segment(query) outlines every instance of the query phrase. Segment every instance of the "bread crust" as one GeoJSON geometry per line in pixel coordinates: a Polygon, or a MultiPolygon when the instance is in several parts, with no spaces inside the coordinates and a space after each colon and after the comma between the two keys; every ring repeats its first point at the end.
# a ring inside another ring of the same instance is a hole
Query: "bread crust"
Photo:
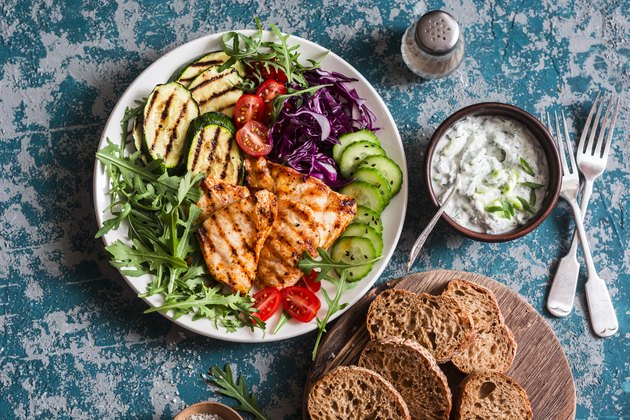
{"type": "Polygon", "coordinates": [[[448,420],[450,416],[452,395],[446,377],[429,351],[416,342],[398,337],[390,337],[380,340],[369,342],[361,354],[358,365],[373,370],[380,374],[396,388],[406,402],[412,419],[425,420],[448,420]]]}
{"type": "Polygon", "coordinates": [[[409,291],[397,289],[391,289],[380,293],[371,304],[368,313],[366,323],[370,338],[374,340],[392,336],[396,336],[415,341],[427,349],[434,357],[438,363],[445,363],[469,346],[474,336],[473,322],[470,316],[453,297],[440,295],[437,296],[425,293],[417,294],[409,291]],[[446,329],[454,333],[446,337],[444,325],[450,326],[446,329]]]}
{"type": "Polygon", "coordinates": [[[481,418],[501,418],[519,420],[530,420],[534,417],[529,399],[526,392],[514,379],[503,373],[494,371],[475,371],[467,376],[460,385],[458,399],[455,412],[455,419],[462,420],[481,418]],[[510,399],[500,406],[492,401],[492,393],[502,393],[502,399],[510,399]]]}
{"type": "Polygon", "coordinates": [[[361,419],[377,413],[380,418],[412,420],[408,408],[400,393],[381,375],[371,370],[356,366],[339,366],[315,383],[309,392],[307,406],[309,415],[313,420],[342,418],[347,419],[361,419]],[[340,405],[356,403],[350,410],[342,413],[340,405]],[[375,403],[386,403],[390,406],[382,406],[375,407],[369,405],[375,403]]]}

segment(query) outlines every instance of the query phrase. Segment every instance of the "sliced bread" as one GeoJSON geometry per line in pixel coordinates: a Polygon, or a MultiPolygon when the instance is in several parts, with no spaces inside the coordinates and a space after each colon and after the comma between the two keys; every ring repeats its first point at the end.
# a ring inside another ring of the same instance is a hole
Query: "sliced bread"
{"type": "Polygon", "coordinates": [[[308,411],[312,420],[329,419],[364,419],[368,418],[391,419],[411,419],[408,409],[403,399],[396,389],[378,373],[361,367],[351,366],[340,366],[319,380],[312,388],[308,397],[308,411]]]}
{"type": "Polygon", "coordinates": [[[388,337],[400,337],[415,341],[428,350],[439,363],[447,362],[455,355],[470,345],[473,337],[473,327],[471,318],[454,298],[447,296],[436,296],[424,293],[418,294],[404,290],[393,289],[382,292],[371,304],[367,316],[367,327],[371,340],[376,340],[388,337]]]}
{"type": "Polygon", "coordinates": [[[392,337],[370,342],[363,351],[358,362],[359,366],[367,368],[380,374],[393,385],[405,401],[413,419],[448,420],[451,408],[451,394],[446,377],[439,367],[431,354],[423,347],[414,341],[407,340],[397,337],[392,337]]]}
{"type": "Polygon", "coordinates": [[[530,420],[534,415],[526,392],[515,380],[500,372],[476,371],[466,377],[460,386],[460,393],[456,411],[456,419],[466,420],[471,419],[491,419],[530,420]]]}
{"type": "Polygon", "coordinates": [[[451,362],[464,373],[469,373],[475,370],[496,370],[504,373],[511,367],[516,353],[517,343],[511,331],[505,324],[494,294],[488,289],[478,284],[463,280],[452,280],[442,294],[456,299],[473,320],[475,335],[472,345],[452,357],[451,362]]]}

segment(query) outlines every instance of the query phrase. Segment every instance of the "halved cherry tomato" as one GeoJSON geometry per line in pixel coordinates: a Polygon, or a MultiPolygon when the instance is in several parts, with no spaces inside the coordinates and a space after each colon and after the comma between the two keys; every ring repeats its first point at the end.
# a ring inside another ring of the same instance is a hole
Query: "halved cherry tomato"
{"type": "Polygon", "coordinates": [[[291,286],[281,290],[282,300],[282,304],[285,310],[291,317],[303,322],[310,322],[316,315],[321,306],[321,303],[315,294],[306,288],[297,286],[291,286]]]}
{"type": "Polygon", "coordinates": [[[271,141],[269,137],[269,132],[266,126],[254,120],[251,120],[246,122],[244,126],[237,131],[236,136],[236,140],[243,151],[252,156],[262,156],[266,155],[271,151],[272,147],[271,141]]]}
{"type": "Polygon", "coordinates": [[[287,89],[284,84],[280,83],[273,79],[267,79],[260,85],[256,91],[256,95],[260,96],[264,103],[264,116],[268,122],[271,120],[273,111],[273,100],[276,96],[287,93],[287,89]]]}
{"type": "Polygon", "coordinates": [[[314,293],[316,293],[320,290],[321,286],[320,282],[316,280],[318,272],[312,269],[310,274],[304,274],[304,275],[299,282],[298,285],[302,286],[314,293]]]}
{"type": "Polygon", "coordinates": [[[237,129],[240,129],[246,122],[251,120],[262,121],[264,114],[264,110],[265,104],[261,97],[257,95],[247,94],[243,94],[236,102],[234,113],[234,121],[237,129]]]}
{"type": "Polygon", "coordinates": [[[282,296],[280,292],[275,288],[271,287],[267,287],[257,292],[253,297],[255,301],[254,306],[260,311],[251,315],[258,318],[262,321],[266,321],[268,319],[277,311],[281,304],[282,296]]]}

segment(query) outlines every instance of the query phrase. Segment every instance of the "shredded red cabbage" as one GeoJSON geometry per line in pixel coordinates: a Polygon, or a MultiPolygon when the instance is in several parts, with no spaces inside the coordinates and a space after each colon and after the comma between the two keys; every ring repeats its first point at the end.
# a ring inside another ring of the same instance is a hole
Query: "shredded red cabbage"
{"type": "Polygon", "coordinates": [[[304,174],[318,178],[331,187],[336,187],[346,184],[348,180],[343,179],[339,173],[338,167],[332,156],[332,147],[339,142],[338,137],[345,133],[363,129],[378,130],[374,126],[375,116],[367,106],[364,99],[360,98],[355,89],[349,87],[348,84],[356,80],[338,73],[317,69],[303,73],[310,86],[325,85],[312,94],[305,94],[288,98],[283,108],[270,130],[273,148],[267,157],[273,161],[289,166],[304,174]]]}

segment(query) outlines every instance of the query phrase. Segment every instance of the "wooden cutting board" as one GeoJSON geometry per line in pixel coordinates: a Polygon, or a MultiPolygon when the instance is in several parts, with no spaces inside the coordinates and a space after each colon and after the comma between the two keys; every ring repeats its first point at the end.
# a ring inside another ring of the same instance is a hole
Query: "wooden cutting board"
{"type": "MultiPolygon", "coordinates": [[[[450,280],[458,278],[478,283],[493,291],[497,299],[506,323],[514,334],[518,346],[514,363],[508,372],[526,391],[530,399],[535,419],[547,419],[562,420],[574,418],[576,405],[575,388],[570,368],[563,350],[552,329],[542,316],[520,296],[506,286],[482,275],[450,270],[437,270],[414,274],[388,282],[370,291],[337,321],[325,336],[320,346],[319,353],[309,373],[305,389],[304,408],[304,417],[308,418],[306,407],[306,397],[313,383],[337,366],[355,364],[369,338],[365,323],[368,307],[378,294],[390,288],[439,294],[450,280]]],[[[465,376],[449,363],[442,366],[448,378],[454,396],[457,396],[457,386],[465,376]]]]}

